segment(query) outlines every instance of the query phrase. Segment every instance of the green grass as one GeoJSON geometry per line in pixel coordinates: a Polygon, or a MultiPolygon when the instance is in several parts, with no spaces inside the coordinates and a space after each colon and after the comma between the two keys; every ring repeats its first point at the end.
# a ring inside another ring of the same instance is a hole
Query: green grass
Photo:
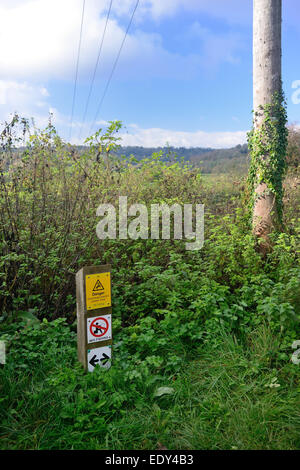
{"type": "Polygon", "coordinates": [[[27,351],[27,360],[22,360],[26,345],[12,347],[7,364],[0,372],[1,382],[1,449],[157,449],[163,446],[169,449],[300,449],[300,418],[299,367],[287,361],[277,362],[272,359],[277,351],[276,341],[269,330],[262,326],[247,336],[242,345],[232,336],[223,332],[215,343],[196,347],[192,355],[186,350],[181,350],[182,362],[174,375],[161,370],[148,373],[146,380],[135,377],[128,379],[116,348],[114,366],[107,372],[97,371],[92,374],[85,374],[76,359],[74,337],[69,328],[56,321],[35,329],[39,350],[34,355],[35,345],[27,351]],[[168,387],[173,393],[154,396],[159,387],[168,387]],[[20,363],[15,367],[17,357],[20,363]]]}
{"type": "Polygon", "coordinates": [[[120,424],[113,426],[107,437],[108,448],[114,449],[141,448],[152,449],[162,445],[171,449],[300,449],[299,370],[288,365],[278,369],[270,367],[267,360],[268,346],[261,332],[250,350],[237,345],[232,337],[224,337],[224,343],[217,349],[200,349],[199,354],[200,358],[189,363],[172,384],[175,391],[174,395],[164,397],[148,404],[143,410],[133,410],[127,413],[120,424]],[[270,388],[274,377],[281,387],[270,388]],[[261,357],[261,349],[266,353],[261,357]]]}

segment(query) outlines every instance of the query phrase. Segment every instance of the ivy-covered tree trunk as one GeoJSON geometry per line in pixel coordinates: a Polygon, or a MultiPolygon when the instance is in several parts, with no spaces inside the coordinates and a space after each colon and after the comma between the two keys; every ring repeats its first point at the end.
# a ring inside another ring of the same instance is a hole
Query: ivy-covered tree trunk
{"type": "Polygon", "coordinates": [[[249,179],[252,196],[253,224],[253,232],[262,239],[261,245],[264,250],[269,243],[269,233],[280,225],[282,210],[282,180],[285,167],[285,156],[287,141],[286,114],[282,89],[281,64],[281,42],[282,0],[253,0],[254,15],[253,20],[253,88],[254,112],[253,129],[249,136],[249,144],[251,155],[251,165],[249,175],[249,179]]]}

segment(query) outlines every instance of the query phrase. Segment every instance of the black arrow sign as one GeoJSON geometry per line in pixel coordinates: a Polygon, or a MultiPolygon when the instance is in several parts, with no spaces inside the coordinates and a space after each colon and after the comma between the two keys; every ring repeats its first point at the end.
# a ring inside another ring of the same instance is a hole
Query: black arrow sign
{"type": "Polygon", "coordinates": [[[93,367],[97,366],[95,365],[100,361],[98,360],[96,355],[95,354],[89,362],[92,366],[93,367]]]}
{"type": "Polygon", "coordinates": [[[104,353],[103,352],[103,356],[100,361],[101,361],[103,365],[107,365],[105,364],[109,361],[110,357],[108,356],[104,353]]]}

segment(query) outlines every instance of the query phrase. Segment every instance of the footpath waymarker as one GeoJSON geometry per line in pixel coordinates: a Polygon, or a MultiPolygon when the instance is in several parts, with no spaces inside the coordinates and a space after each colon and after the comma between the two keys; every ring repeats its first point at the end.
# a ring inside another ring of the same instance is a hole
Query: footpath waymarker
{"type": "Polygon", "coordinates": [[[101,347],[89,350],[88,351],[88,356],[87,354],[88,362],[88,371],[92,372],[96,366],[97,364],[101,367],[106,369],[110,368],[111,362],[111,346],[104,346],[106,347],[101,347]]]}
{"type": "Polygon", "coordinates": [[[76,275],[77,320],[77,335],[78,359],[83,365],[86,370],[92,372],[97,365],[108,370],[111,366],[112,350],[112,328],[111,324],[112,320],[111,293],[111,265],[97,266],[83,267],[76,275]]]}

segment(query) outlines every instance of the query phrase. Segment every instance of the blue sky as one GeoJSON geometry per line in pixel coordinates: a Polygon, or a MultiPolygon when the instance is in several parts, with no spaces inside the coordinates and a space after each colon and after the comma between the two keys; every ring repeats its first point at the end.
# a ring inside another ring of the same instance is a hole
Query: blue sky
{"type": "MultiPolygon", "coordinates": [[[[117,119],[123,122],[123,145],[159,146],[168,143],[175,146],[229,147],[245,141],[246,132],[251,126],[252,92],[252,0],[141,0],[105,99],[93,127],[94,116],[135,4],[137,0],[114,0],[101,55],[86,121],[82,122],[86,101],[110,0],[86,0],[86,4],[73,125],[71,130],[72,142],[79,143],[91,131],[104,126],[107,121],[117,119]]],[[[49,110],[54,114],[54,122],[60,134],[67,139],[70,134],[70,120],[82,6],[82,0],[0,0],[0,116],[1,123],[14,111],[35,119],[38,126],[45,126],[49,110]]],[[[283,0],[283,78],[290,122],[300,122],[300,78],[299,55],[300,31],[300,0],[283,0]]]]}

